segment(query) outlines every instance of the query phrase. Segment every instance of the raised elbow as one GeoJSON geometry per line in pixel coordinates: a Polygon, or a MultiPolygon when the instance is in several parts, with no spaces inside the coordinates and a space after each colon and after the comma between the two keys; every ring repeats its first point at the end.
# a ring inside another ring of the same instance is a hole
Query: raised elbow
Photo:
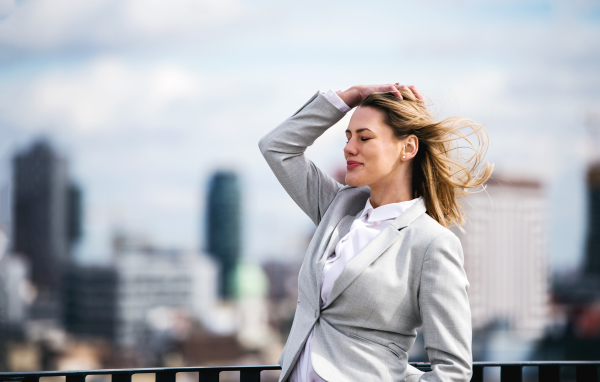
{"type": "Polygon", "coordinates": [[[266,154],[269,149],[271,145],[271,140],[269,139],[269,135],[267,134],[260,139],[258,143],[259,148],[264,157],[265,153],[266,154]]]}

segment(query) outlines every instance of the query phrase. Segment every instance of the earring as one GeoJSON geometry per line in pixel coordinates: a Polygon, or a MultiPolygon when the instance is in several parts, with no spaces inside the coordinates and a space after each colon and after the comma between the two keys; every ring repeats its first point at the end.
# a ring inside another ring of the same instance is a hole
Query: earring
{"type": "Polygon", "coordinates": [[[403,154],[402,158],[405,159],[405,156],[403,154]]]}

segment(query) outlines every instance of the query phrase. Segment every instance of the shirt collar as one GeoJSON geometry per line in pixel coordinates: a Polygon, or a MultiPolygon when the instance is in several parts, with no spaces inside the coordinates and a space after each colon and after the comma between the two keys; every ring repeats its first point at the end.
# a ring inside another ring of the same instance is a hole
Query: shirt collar
{"type": "Polygon", "coordinates": [[[414,199],[407,201],[396,203],[392,203],[381,206],[377,208],[373,208],[370,202],[370,197],[367,201],[364,209],[359,218],[365,217],[365,220],[372,223],[373,222],[395,219],[408,209],[423,197],[419,197],[414,199]]]}

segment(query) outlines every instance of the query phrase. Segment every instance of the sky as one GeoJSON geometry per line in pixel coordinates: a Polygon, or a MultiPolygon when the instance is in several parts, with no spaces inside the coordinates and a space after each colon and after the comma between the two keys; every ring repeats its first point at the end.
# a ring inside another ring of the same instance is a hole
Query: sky
{"type": "MultiPolygon", "coordinates": [[[[258,140],[289,116],[318,90],[341,90],[360,83],[403,83],[416,85],[427,98],[435,115],[441,118],[456,114],[484,123],[491,139],[487,159],[495,165],[498,176],[535,178],[544,184],[547,207],[548,254],[554,271],[573,269],[581,260],[586,230],[585,168],[597,157],[586,120],[597,118],[600,108],[600,4],[596,1],[369,1],[308,1],[298,2],[227,0],[212,1],[172,0],[0,0],[0,188],[10,186],[10,161],[15,152],[27,147],[36,137],[46,136],[69,161],[70,173],[84,191],[85,236],[75,255],[81,262],[101,262],[109,258],[111,233],[118,229],[149,237],[158,246],[194,250],[203,246],[203,217],[208,177],[217,169],[232,169],[240,173],[243,198],[244,257],[257,261],[272,258],[299,261],[315,227],[279,186],[257,148],[258,140]]],[[[323,135],[306,154],[329,174],[344,166],[342,151],[349,115],[323,135]]]]}

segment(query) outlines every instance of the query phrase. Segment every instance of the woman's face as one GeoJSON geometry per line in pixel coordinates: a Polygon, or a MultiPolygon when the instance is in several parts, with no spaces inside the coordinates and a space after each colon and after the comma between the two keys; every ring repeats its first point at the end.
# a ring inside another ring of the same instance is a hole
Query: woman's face
{"type": "Polygon", "coordinates": [[[380,181],[392,178],[397,175],[404,149],[404,142],[393,135],[393,129],[383,122],[383,115],[379,110],[369,107],[359,107],[354,113],[346,131],[347,143],[344,149],[344,154],[347,164],[346,183],[351,186],[359,187],[372,185],[380,181]]]}

